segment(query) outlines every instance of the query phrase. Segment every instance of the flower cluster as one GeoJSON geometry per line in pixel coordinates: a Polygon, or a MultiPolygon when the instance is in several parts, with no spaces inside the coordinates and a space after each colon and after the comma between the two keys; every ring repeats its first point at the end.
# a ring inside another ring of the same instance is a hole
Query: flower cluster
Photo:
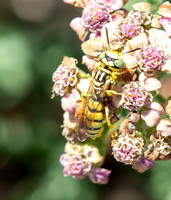
{"type": "Polygon", "coordinates": [[[77,60],[73,58],[64,57],[64,59],[62,63],[53,74],[52,81],[53,79],[54,84],[53,88],[53,92],[57,94],[58,95],[63,96],[64,94],[68,92],[69,88],[74,86],[75,85],[77,81],[77,77],[78,69],[76,66],[77,60]]]}
{"type": "Polygon", "coordinates": [[[61,164],[64,168],[63,173],[64,171],[64,176],[68,176],[70,175],[74,178],[78,179],[82,179],[86,177],[87,176],[89,176],[92,181],[92,182],[97,183],[106,184],[108,181],[108,177],[111,172],[112,171],[102,168],[97,167],[103,162],[103,156],[100,155],[99,152],[98,148],[96,146],[86,145],[88,144],[70,143],[68,142],[65,147],[65,152],[60,158],[60,162],[61,164]]]}
{"type": "Polygon", "coordinates": [[[133,10],[129,11],[121,9],[128,0],[64,0],[64,2],[83,9],[82,16],[72,20],[70,26],[78,35],[82,43],[81,47],[84,54],[82,58],[82,62],[89,70],[88,75],[77,67],[77,60],[73,58],[64,57],[62,63],[54,73],[52,79],[54,83],[53,90],[53,96],[58,95],[62,96],[61,104],[64,111],[64,121],[62,127],[64,128],[62,134],[66,139],[65,153],[60,158],[60,162],[64,169],[63,171],[65,176],[71,176],[76,179],[82,179],[88,176],[93,183],[106,184],[111,171],[100,167],[103,164],[106,152],[105,142],[109,135],[111,135],[111,142],[112,154],[116,160],[127,165],[132,165],[132,168],[139,172],[143,173],[155,165],[154,161],[171,159],[171,99],[160,98],[159,89],[163,86],[159,78],[171,72],[171,4],[168,2],[163,3],[159,8],[157,16],[151,13],[151,7],[149,3],[141,2],[133,5],[133,10]],[[114,132],[112,128],[114,123],[122,116],[123,109],[127,114],[126,118],[120,123],[118,130],[114,132]],[[103,125],[105,122],[109,127],[109,132],[103,131],[103,125]]]}
{"type": "Polygon", "coordinates": [[[126,164],[131,164],[135,161],[137,157],[139,157],[143,155],[144,147],[144,142],[142,138],[137,138],[131,135],[124,135],[122,132],[119,137],[114,139],[112,142],[113,150],[112,148],[114,156],[117,161],[122,162],[126,164]]]}
{"type": "Polygon", "coordinates": [[[152,96],[149,92],[145,90],[145,88],[141,86],[141,85],[136,82],[130,82],[129,84],[125,84],[122,89],[123,89],[122,102],[123,107],[131,111],[136,111],[140,110],[143,106],[149,106],[152,101],[152,96]]]}

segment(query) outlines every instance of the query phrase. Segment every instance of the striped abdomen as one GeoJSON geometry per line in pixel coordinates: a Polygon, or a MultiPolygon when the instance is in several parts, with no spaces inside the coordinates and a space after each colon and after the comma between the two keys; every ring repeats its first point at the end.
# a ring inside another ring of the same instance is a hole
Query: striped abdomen
{"type": "Polygon", "coordinates": [[[103,104],[95,99],[96,98],[91,98],[89,101],[85,111],[85,121],[87,125],[87,133],[88,137],[92,138],[96,138],[96,137],[100,136],[101,132],[102,132],[103,120],[104,119],[103,112],[103,104]]]}
{"type": "MultiPolygon", "coordinates": [[[[104,106],[105,90],[107,86],[106,81],[110,79],[110,75],[107,73],[101,70],[98,70],[95,75],[94,78],[93,91],[93,95],[91,99],[89,101],[85,111],[85,115],[87,124],[87,133],[88,137],[95,138],[101,135],[104,117],[103,112],[104,106]]],[[[110,71],[109,72],[110,74],[110,71]]]]}

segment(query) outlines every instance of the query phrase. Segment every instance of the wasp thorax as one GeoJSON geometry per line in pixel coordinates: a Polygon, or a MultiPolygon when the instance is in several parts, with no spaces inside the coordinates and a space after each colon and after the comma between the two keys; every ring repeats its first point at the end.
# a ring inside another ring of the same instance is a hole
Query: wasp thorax
{"type": "Polygon", "coordinates": [[[118,69],[122,67],[123,67],[124,63],[122,58],[122,54],[116,51],[104,51],[106,52],[102,52],[100,56],[100,59],[102,63],[108,66],[114,67],[114,68],[118,69]]]}

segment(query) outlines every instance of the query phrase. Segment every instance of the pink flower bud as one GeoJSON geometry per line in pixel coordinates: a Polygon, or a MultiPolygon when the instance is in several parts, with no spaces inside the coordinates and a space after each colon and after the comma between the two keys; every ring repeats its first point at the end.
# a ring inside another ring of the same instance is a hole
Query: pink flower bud
{"type": "Polygon", "coordinates": [[[153,167],[155,164],[154,162],[143,157],[138,157],[140,158],[136,158],[138,159],[134,161],[132,168],[141,173],[143,173],[153,167]]]}
{"type": "Polygon", "coordinates": [[[108,178],[111,172],[111,170],[109,170],[102,168],[96,167],[98,168],[94,168],[93,173],[89,174],[91,175],[89,176],[92,182],[98,184],[107,184],[109,180],[109,178],[108,178]]]}

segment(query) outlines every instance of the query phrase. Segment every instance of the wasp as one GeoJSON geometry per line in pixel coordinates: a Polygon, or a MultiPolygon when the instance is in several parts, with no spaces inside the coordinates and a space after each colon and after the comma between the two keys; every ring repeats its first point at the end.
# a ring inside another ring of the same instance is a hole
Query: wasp
{"type": "Polygon", "coordinates": [[[124,64],[123,58],[121,53],[117,51],[104,51],[100,56],[100,63],[96,71],[93,76],[92,81],[92,89],[89,88],[88,92],[85,97],[86,98],[82,98],[82,107],[78,113],[77,112],[76,116],[78,119],[78,123],[75,130],[77,138],[81,141],[85,141],[88,137],[95,139],[100,136],[103,130],[104,115],[106,117],[106,121],[109,127],[113,127],[109,119],[109,108],[107,104],[107,97],[109,96],[118,95],[122,95],[122,93],[117,93],[119,92],[114,91],[114,87],[116,83],[116,82],[121,76],[124,72],[123,68],[124,64]]]}

